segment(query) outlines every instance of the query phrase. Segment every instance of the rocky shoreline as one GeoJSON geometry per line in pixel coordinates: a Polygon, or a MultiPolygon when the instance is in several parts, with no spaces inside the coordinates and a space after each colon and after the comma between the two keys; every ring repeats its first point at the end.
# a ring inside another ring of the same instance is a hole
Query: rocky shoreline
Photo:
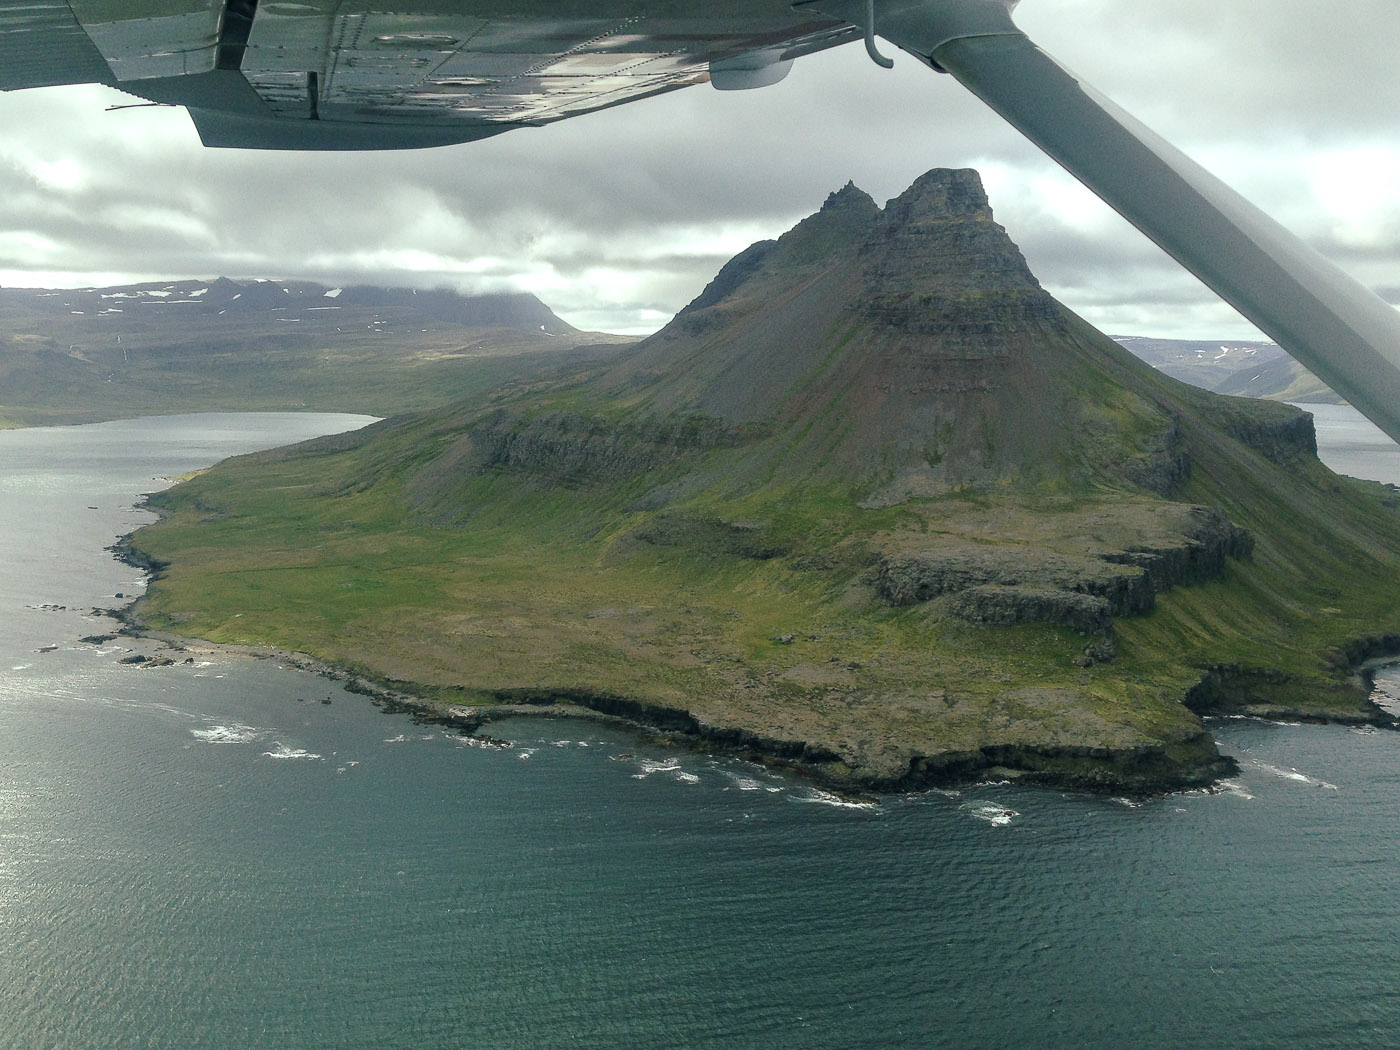
{"type": "MultiPolygon", "coordinates": [[[[270,647],[227,645],[149,629],[141,622],[139,597],[123,609],[94,610],[118,619],[124,636],[150,639],[180,653],[208,653],[277,660],[283,665],[339,682],[349,692],[364,696],[384,711],[488,741],[490,724],[513,717],[580,718],[604,722],[662,743],[735,756],[794,773],[826,789],[854,797],[907,793],[1000,780],[1095,794],[1149,797],[1214,787],[1239,772],[1235,759],[1219,754],[1207,729],[1177,740],[1131,748],[986,745],[978,749],[912,756],[906,769],[894,776],[849,767],[831,750],[802,741],[772,737],[746,729],[707,724],[684,708],[647,704],[633,699],[574,691],[514,690],[501,692],[488,704],[456,704],[426,700],[410,691],[412,683],[392,685],[308,655],[270,647]]],[[[1308,711],[1248,701],[1251,683],[1281,684],[1283,676],[1268,670],[1226,665],[1208,668],[1182,701],[1199,717],[1250,717],[1400,728],[1400,720],[1369,700],[1359,708],[1308,711]]],[[[1373,671],[1400,658],[1400,636],[1383,635],[1354,641],[1331,654],[1334,661],[1345,661],[1350,689],[1373,687],[1373,671]]],[[[160,567],[122,542],[112,549],[124,561],[157,576],[160,567]]],[[[148,666],[162,666],[171,660],[147,657],[148,666]]]]}

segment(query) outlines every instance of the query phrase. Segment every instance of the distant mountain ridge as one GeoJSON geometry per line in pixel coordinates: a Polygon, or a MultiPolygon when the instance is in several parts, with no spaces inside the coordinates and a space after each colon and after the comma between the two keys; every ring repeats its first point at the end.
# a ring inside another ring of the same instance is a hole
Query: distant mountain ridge
{"type": "Polygon", "coordinates": [[[365,285],[334,287],[314,282],[261,279],[237,280],[221,277],[209,281],[187,280],[97,288],[63,289],[0,288],[0,313],[19,310],[120,321],[132,309],[170,313],[246,317],[257,313],[281,314],[283,320],[335,322],[338,314],[382,313],[389,324],[392,320],[431,319],[469,327],[503,327],[542,331],[558,337],[577,333],[533,294],[521,292],[466,295],[450,289],[423,290],[365,285]]]}
{"type": "Polygon", "coordinates": [[[1136,336],[1112,336],[1120,345],[1167,375],[1217,393],[1295,402],[1339,404],[1343,399],[1274,342],[1164,339],[1136,336]]]}
{"type": "Polygon", "coordinates": [[[0,288],[0,425],[86,421],[171,411],[324,409],[387,414],[441,404],[535,368],[552,368],[581,346],[614,346],[635,340],[575,329],[529,292],[465,295],[454,291],[352,285],[333,287],[311,281],[237,280],[222,277],[83,289],[0,288]]]}

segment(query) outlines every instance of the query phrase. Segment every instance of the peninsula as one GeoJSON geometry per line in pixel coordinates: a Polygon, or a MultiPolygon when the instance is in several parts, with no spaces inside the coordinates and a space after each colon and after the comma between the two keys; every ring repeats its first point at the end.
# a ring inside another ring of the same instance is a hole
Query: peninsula
{"type": "Polygon", "coordinates": [[[1100,790],[1147,792],[1208,784],[1231,771],[1200,719],[1218,711],[1389,723],[1369,701],[1363,661],[1400,650],[1400,493],[1331,474],[1317,459],[1310,416],[1283,404],[1215,396],[1158,374],[1058,304],[1039,285],[991,212],[976,172],[934,170],[883,208],[850,184],[782,238],[745,249],[660,333],[612,357],[340,436],[230,461],[151,499],[164,520],[131,536],[130,553],[158,571],[132,618],[149,629],[305,653],[470,725],[490,718],[494,705],[571,704],[793,765],[836,787],[900,791],[995,774],[1100,790]]]}

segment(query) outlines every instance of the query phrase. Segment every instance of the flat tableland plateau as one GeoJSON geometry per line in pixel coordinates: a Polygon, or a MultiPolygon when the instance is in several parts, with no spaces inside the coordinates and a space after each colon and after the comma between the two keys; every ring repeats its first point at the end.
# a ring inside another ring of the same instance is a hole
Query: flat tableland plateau
{"type": "Polygon", "coordinates": [[[150,592],[129,615],[147,629],[305,653],[446,718],[477,726],[499,710],[562,703],[622,717],[696,743],[790,764],[841,789],[903,790],[993,775],[1108,791],[1151,792],[1211,783],[1232,771],[1201,724],[1203,714],[1235,713],[1391,724],[1369,700],[1364,662],[1400,651],[1400,495],[1391,487],[1338,477],[1317,461],[1311,417],[1284,404],[1211,395],[1154,372],[1045,294],[992,214],[975,172],[933,171],[883,209],[850,185],[787,234],[741,252],[667,328],[637,345],[343,435],[232,460],[151,499],[164,519],[130,538],[130,555],[158,570],[150,592]]]}
{"type": "Polygon", "coordinates": [[[634,339],[574,330],[531,294],[472,295],[363,286],[338,288],[302,282],[217,279],[84,289],[0,288],[0,426],[61,425],[175,412],[319,410],[389,415],[484,391],[514,377],[610,352],[634,339]]]}

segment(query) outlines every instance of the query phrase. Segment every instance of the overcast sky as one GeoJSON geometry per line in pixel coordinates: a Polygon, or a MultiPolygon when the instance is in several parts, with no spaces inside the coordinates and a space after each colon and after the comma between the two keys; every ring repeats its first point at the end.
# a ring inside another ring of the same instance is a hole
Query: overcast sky
{"type": "MultiPolygon", "coordinates": [[[[858,44],[799,61],[786,81],[764,90],[725,94],[704,86],[543,128],[516,131],[482,143],[411,153],[317,155],[205,150],[181,109],[106,109],[130,99],[95,87],[47,89],[0,95],[0,285],[75,286],[219,275],[533,291],[581,329],[651,332],[695,296],[724,261],[754,240],[779,235],[850,179],[883,203],[932,166],[980,168],[996,213],[1049,291],[1109,333],[1201,338],[1257,338],[1252,328],[953,82],[900,55],[892,72],[876,68],[858,44]]],[[[1400,299],[1400,5],[1394,0],[1272,0],[1268,4],[1196,0],[1023,0],[1016,20],[1045,49],[1394,303],[1400,299]]]]}

